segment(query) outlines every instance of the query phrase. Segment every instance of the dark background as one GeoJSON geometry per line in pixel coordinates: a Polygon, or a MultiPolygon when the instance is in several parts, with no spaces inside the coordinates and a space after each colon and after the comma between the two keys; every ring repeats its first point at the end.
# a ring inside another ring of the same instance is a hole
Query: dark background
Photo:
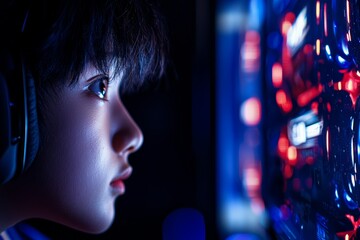
{"type": "Polygon", "coordinates": [[[31,223],[51,238],[58,239],[161,239],[162,222],[170,212],[178,208],[188,207],[197,209],[204,215],[207,233],[207,239],[216,239],[215,214],[215,163],[213,109],[214,72],[214,4],[212,0],[159,0],[159,5],[164,17],[170,44],[170,61],[167,73],[157,84],[152,84],[139,92],[123,97],[124,103],[144,133],[144,143],[141,149],[130,157],[130,162],[134,169],[133,175],[126,182],[126,194],[118,199],[116,203],[117,214],[113,225],[106,233],[99,235],[91,235],[78,232],[68,228],[41,220],[32,220],[31,223]]]}

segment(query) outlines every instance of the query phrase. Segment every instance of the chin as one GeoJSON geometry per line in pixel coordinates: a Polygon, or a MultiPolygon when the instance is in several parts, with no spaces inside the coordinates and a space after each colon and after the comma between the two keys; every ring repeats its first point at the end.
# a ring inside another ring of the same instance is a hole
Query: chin
{"type": "Polygon", "coordinates": [[[73,223],[75,222],[69,223],[61,223],[69,227],[82,232],[92,234],[99,234],[103,233],[109,229],[113,222],[113,219],[106,221],[100,221],[98,218],[97,221],[93,221],[96,219],[88,219],[86,220],[88,221],[79,223],[79,222],[73,223]]]}
{"type": "Polygon", "coordinates": [[[111,226],[114,220],[115,215],[113,210],[111,213],[104,214],[90,214],[78,216],[67,216],[67,218],[62,221],[55,221],[73,229],[83,232],[93,234],[98,234],[103,233],[108,230],[111,226]]]}

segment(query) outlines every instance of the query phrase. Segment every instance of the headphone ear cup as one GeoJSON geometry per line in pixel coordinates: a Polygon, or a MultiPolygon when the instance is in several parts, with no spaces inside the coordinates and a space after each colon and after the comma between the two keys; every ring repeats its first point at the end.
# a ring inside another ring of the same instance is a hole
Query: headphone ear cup
{"type": "Polygon", "coordinates": [[[24,165],[24,170],[28,168],[31,164],[35,158],[39,148],[39,133],[38,118],[37,111],[36,96],[36,92],[34,80],[30,72],[26,68],[25,78],[26,83],[27,99],[26,98],[27,103],[28,131],[25,162],[24,165]]]}
{"type": "Polygon", "coordinates": [[[11,120],[9,92],[4,76],[0,72],[0,184],[8,181],[13,178],[16,173],[17,161],[17,147],[11,144],[11,131],[12,127],[11,120]]]}

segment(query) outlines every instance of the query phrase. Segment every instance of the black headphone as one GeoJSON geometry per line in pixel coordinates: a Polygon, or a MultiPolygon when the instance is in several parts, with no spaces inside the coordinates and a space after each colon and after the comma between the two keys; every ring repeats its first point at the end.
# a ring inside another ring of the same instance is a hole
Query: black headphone
{"type": "MultiPolygon", "coordinates": [[[[6,183],[26,170],[32,163],[37,153],[39,145],[39,134],[36,105],[36,93],[34,80],[30,71],[26,64],[26,59],[23,53],[23,46],[12,48],[7,48],[3,45],[0,50],[0,184],[6,183]]],[[[29,11],[27,11],[20,34],[20,39],[24,33],[29,11]]]]}

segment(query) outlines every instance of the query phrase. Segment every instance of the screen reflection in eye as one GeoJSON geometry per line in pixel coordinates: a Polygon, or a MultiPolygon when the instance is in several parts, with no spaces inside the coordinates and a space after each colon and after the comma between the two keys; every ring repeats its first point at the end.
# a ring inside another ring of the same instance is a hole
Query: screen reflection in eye
{"type": "Polygon", "coordinates": [[[92,93],[99,97],[99,98],[103,100],[107,100],[107,93],[109,82],[109,78],[106,76],[99,76],[88,86],[88,90],[92,93]]]}

